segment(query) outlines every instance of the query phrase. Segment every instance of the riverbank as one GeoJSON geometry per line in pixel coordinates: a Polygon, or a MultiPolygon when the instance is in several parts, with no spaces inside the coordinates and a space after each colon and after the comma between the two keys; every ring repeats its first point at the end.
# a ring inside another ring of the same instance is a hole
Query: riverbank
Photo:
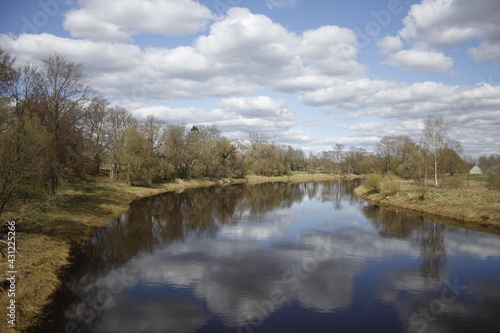
{"type": "Polygon", "coordinates": [[[395,195],[389,196],[383,192],[379,193],[371,193],[362,185],[355,189],[355,193],[359,197],[372,203],[384,207],[414,213],[431,218],[443,219],[443,222],[473,230],[496,233],[500,233],[500,191],[496,190],[488,189],[483,182],[470,182],[469,186],[456,189],[436,188],[430,187],[425,189],[410,182],[401,181],[401,190],[395,195]]]}
{"type": "MultiPolygon", "coordinates": [[[[169,191],[182,191],[188,188],[241,183],[253,183],[277,181],[281,182],[336,179],[337,175],[313,174],[298,171],[290,176],[272,177],[249,176],[244,179],[206,180],[178,180],[172,183],[156,184],[152,187],[135,187],[111,181],[107,178],[99,177],[65,184],[50,201],[26,203],[11,211],[0,216],[2,223],[15,219],[17,254],[15,264],[15,295],[9,296],[10,283],[6,280],[8,271],[12,271],[6,258],[0,258],[0,271],[5,273],[1,280],[2,284],[0,299],[1,332],[16,332],[25,330],[33,324],[52,294],[59,285],[59,277],[71,260],[71,250],[83,245],[97,229],[106,225],[108,220],[118,215],[128,208],[129,203],[137,199],[169,191]],[[9,325],[7,321],[8,307],[10,300],[15,300],[15,314],[16,326],[9,325]]],[[[7,248],[3,247],[2,252],[7,255],[7,248]]]]}

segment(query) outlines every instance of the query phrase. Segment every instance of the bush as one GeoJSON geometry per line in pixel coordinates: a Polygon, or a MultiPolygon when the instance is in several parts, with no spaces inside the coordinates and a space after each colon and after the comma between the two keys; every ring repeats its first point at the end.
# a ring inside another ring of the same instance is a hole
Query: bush
{"type": "Polygon", "coordinates": [[[362,185],[366,189],[368,193],[378,193],[382,191],[382,176],[378,174],[369,174],[365,180],[362,185]]]}
{"type": "Polygon", "coordinates": [[[500,174],[498,175],[494,175],[489,178],[489,184],[490,188],[498,190],[500,190],[500,174]]]}
{"type": "Polygon", "coordinates": [[[488,169],[485,173],[486,179],[487,177],[489,187],[493,189],[500,190],[500,165],[498,165],[488,169]]]}
{"type": "Polygon", "coordinates": [[[397,176],[393,175],[387,175],[383,177],[382,182],[382,188],[383,192],[389,195],[395,195],[399,192],[401,188],[401,184],[400,180],[397,176]]]}
{"type": "Polygon", "coordinates": [[[496,175],[500,175],[500,165],[495,166],[491,167],[485,172],[485,176],[488,177],[496,175]]]}
{"type": "Polygon", "coordinates": [[[462,188],[464,184],[463,178],[457,175],[455,175],[445,178],[443,178],[441,182],[443,187],[448,188],[455,189],[462,188]]]}
{"type": "Polygon", "coordinates": [[[405,162],[401,164],[396,168],[396,174],[400,176],[405,179],[411,179],[413,176],[418,174],[416,167],[414,163],[406,162],[405,162]]]}

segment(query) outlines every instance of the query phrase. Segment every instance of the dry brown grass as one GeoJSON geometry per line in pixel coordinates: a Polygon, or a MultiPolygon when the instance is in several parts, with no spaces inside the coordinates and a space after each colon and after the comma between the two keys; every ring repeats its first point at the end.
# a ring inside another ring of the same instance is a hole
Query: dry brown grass
{"type": "Polygon", "coordinates": [[[361,185],[355,192],[361,197],[379,205],[395,208],[400,208],[414,212],[453,219],[455,223],[462,225],[470,229],[500,233],[500,191],[489,189],[486,187],[484,182],[471,181],[469,185],[458,189],[447,189],[430,187],[426,189],[408,182],[403,182],[401,190],[396,196],[388,196],[384,194],[367,194],[361,185]],[[423,194],[424,200],[420,199],[423,194]]]}
{"type": "Polygon", "coordinates": [[[334,174],[316,173],[312,173],[304,171],[302,172],[294,172],[289,176],[271,176],[271,177],[252,175],[245,177],[245,182],[250,183],[277,182],[298,182],[312,180],[321,181],[321,180],[344,179],[351,179],[362,178],[362,176],[350,174],[344,174],[340,175],[334,174]]]}
{"type": "MultiPolygon", "coordinates": [[[[39,235],[25,234],[22,239],[18,239],[17,243],[19,253],[16,259],[16,269],[18,273],[16,277],[16,289],[17,329],[20,330],[26,328],[26,324],[33,322],[35,316],[45,303],[55,288],[59,285],[58,272],[62,265],[66,264],[69,252],[68,246],[64,243],[43,235],[39,235]]],[[[2,292],[0,315],[4,321],[7,313],[7,296],[5,292],[2,292]]],[[[0,264],[0,270],[6,272],[8,269],[6,263],[0,264]]],[[[5,327],[7,323],[3,321],[2,326],[5,327]]]]}
{"type": "MultiPolygon", "coordinates": [[[[198,181],[178,182],[158,185],[153,187],[135,187],[113,182],[104,178],[99,178],[71,185],[61,189],[56,196],[40,207],[40,203],[26,203],[16,209],[1,216],[2,223],[16,218],[16,243],[19,253],[16,259],[16,296],[17,324],[15,329],[7,327],[6,317],[9,298],[6,291],[0,287],[0,314],[2,331],[21,331],[31,326],[43,307],[59,284],[59,275],[70,260],[71,249],[81,246],[97,228],[104,226],[107,221],[127,209],[129,203],[136,199],[168,191],[179,191],[189,187],[195,187],[212,185],[218,183],[211,181],[198,181]]],[[[0,271],[5,273],[9,270],[6,258],[0,258],[0,271]]]]}

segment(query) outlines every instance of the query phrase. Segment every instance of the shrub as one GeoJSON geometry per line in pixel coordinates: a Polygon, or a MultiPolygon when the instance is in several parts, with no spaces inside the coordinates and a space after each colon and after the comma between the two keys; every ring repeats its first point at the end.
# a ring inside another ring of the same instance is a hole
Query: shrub
{"type": "Polygon", "coordinates": [[[500,165],[498,165],[488,169],[485,173],[486,179],[487,177],[489,187],[493,189],[500,190],[500,165]]]}
{"type": "Polygon", "coordinates": [[[464,184],[463,178],[457,175],[455,175],[445,178],[443,178],[441,183],[443,187],[448,188],[455,189],[462,188],[464,184]]]}
{"type": "Polygon", "coordinates": [[[382,176],[378,174],[369,174],[365,180],[362,185],[366,189],[368,193],[378,193],[382,191],[382,176]]]}
{"type": "Polygon", "coordinates": [[[485,172],[485,176],[488,177],[495,175],[500,175],[500,165],[495,166],[491,167],[485,172]]]}
{"type": "Polygon", "coordinates": [[[396,168],[396,174],[400,176],[405,179],[410,179],[416,175],[417,175],[418,171],[417,173],[416,167],[414,163],[406,162],[405,162],[401,164],[396,168]]]}
{"type": "Polygon", "coordinates": [[[400,180],[397,176],[393,175],[386,175],[382,180],[382,186],[383,192],[389,195],[395,195],[399,192],[401,188],[401,184],[400,180]]]}
{"type": "Polygon", "coordinates": [[[500,174],[498,175],[494,175],[489,178],[489,184],[490,188],[498,190],[500,190],[500,174]]]}

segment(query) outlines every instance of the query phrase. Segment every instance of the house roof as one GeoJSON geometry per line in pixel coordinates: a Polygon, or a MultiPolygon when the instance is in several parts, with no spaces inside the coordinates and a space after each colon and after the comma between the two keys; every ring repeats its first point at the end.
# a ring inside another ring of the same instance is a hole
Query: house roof
{"type": "Polygon", "coordinates": [[[471,168],[469,172],[471,173],[474,172],[482,173],[482,170],[476,165],[472,168],[471,168]]]}

